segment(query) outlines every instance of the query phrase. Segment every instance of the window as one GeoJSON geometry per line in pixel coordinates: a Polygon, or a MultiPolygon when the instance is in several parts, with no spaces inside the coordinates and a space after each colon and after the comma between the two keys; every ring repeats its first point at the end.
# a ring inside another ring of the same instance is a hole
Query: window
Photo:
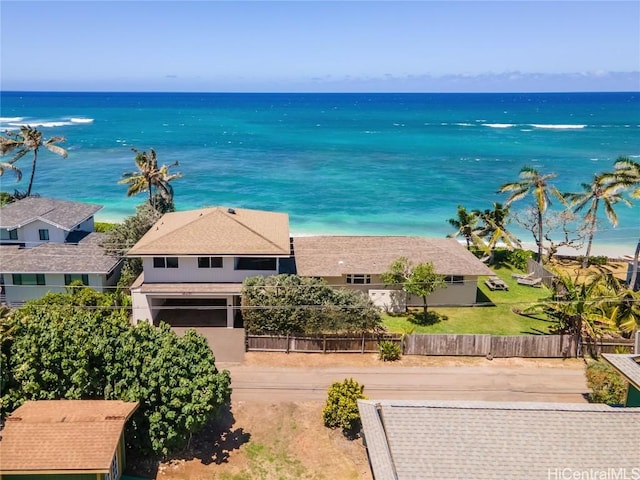
{"type": "Polygon", "coordinates": [[[198,257],[198,268],[223,268],[223,261],[222,257],[198,257]]]}
{"type": "Polygon", "coordinates": [[[49,239],[49,230],[47,229],[39,229],[39,239],[43,241],[48,241],[49,239]]]}
{"type": "Polygon", "coordinates": [[[154,268],[178,268],[179,263],[178,262],[178,257],[153,257],[153,264],[154,268]]]}
{"type": "Polygon", "coordinates": [[[346,277],[346,283],[349,284],[370,284],[371,282],[371,275],[365,274],[347,274],[346,277]]]}
{"type": "Polygon", "coordinates": [[[45,274],[13,274],[13,285],[45,285],[45,274]]]}
{"type": "Polygon", "coordinates": [[[64,279],[65,277],[65,285],[70,285],[73,281],[77,281],[77,280],[81,281],[83,285],[88,286],[89,284],[88,275],[86,274],[65,274],[64,279]]]}
{"type": "Polygon", "coordinates": [[[276,270],[277,260],[276,258],[245,257],[244,257],[237,257],[235,260],[235,270],[276,270]]]}
{"type": "Polygon", "coordinates": [[[17,240],[18,238],[18,233],[17,229],[13,230],[9,230],[9,239],[12,240],[17,240]]]}
{"type": "Polygon", "coordinates": [[[450,275],[449,276],[445,276],[445,282],[451,284],[463,284],[464,282],[464,276],[450,275]]]}

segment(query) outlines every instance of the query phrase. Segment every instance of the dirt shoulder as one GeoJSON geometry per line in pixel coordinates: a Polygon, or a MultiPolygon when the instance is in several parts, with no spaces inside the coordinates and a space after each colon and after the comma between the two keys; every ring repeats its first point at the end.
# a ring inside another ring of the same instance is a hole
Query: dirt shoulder
{"type": "MultiPolygon", "coordinates": [[[[535,367],[571,369],[584,369],[585,364],[583,359],[556,359],[495,358],[489,361],[484,357],[436,356],[403,355],[399,361],[393,362],[383,362],[379,360],[377,354],[365,354],[355,353],[337,354],[303,353],[257,352],[247,352],[242,366],[319,368],[328,367],[379,367],[383,368],[416,367],[430,367],[483,366],[490,365],[508,367],[535,367]]],[[[220,368],[226,368],[224,364],[220,364],[220,368]]]]}

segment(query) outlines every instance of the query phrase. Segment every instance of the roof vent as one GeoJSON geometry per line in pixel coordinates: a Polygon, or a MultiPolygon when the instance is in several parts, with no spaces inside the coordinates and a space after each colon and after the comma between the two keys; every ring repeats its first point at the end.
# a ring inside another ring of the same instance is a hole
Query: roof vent
{"type": "Polygon", "coordinates": [[[237,213],[234,211],[236,210],[232,208],[228,208],[228,210],[227,210],[229,214],[233,214],[237,213]]]}

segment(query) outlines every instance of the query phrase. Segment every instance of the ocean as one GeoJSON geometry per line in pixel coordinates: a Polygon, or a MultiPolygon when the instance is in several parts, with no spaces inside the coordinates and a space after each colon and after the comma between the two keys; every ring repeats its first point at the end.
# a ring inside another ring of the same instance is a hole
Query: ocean
{"type": "MultiPolygon", "coordinates": [[[[177,210],[219,205],[289,212],[292,234],[385,234],[442,237],[453,231],[446,219],[454,217],[459,203],[470,209],[484,209],[507,197],[495,191],[504,183],[517,180],[520,169],[527,164],[544,173],[557,173],[554,185],[562,191],[577,191],[598,172],[609,171],[618,155],[640,159],[640,93],[373,94],[365,93],[326,94],[234,93],[106,93],[0,92],[0,129],[4,131],[26,123],[41,130],[45,137],[66,136],[67,160],[41,150],[33,191],[41,195],[105,205],[96,218],[107,222],[129,216],[146,197],[126,198],[126,186],[117,184],[124,172],[135,169],[133,148],[156,151],[160,164],[180,163],[173,171],[185,176],[173,182],[177,210]]],[[[603,219],[595,241],[600,244],[628,245],[631,252],[640,235],[638,200],[634,209],[618,204],[619,226],[614,229],[603,219]]],[[[18,185],[10,171],[0,178],[2,191],[26,190],[30,168],[30,155],[19,162],[25,175],[18,185]]],[[[524,210],[532,200],[528,197],[512,205],[514,214],[524,210]]],[[[531,235],[515,224],[511,225],[524,241],[531,241],[531,235]]]]}

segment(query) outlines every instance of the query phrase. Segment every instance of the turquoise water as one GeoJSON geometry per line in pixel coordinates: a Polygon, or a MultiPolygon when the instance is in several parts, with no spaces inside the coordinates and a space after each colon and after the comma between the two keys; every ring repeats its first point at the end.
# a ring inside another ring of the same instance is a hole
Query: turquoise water
{"type": "MultiPolygon", "coordinates": [[[[130,214],[144,197],[126,198],[126,187],[117,183],[123,172],[134,169],[132,146],[140,150],[156,149],[160,163],[178,162],[184,177],[174,182],[177,209],[182,210],[214,205],[264,209],[289,212],[292,233],[389,234],[443,236],[452,231],[446,220],[454,216],[459,202],[470,209],[484,209],[506,197],[495,193],[501,184],[516,180],[521,166],[530,165],[542,172],[557,172],[556,186],[565,191],[575,191],[595,173],[612,169],[614,158],[624,155],[640,158],[640,93],[510,94],[226,94],[164,93],[69,93],[1,92],[1,130],[28,123],[42,130],[45,136],[65,135],[69,157],[65,160],[47,152],[40,156],[34,191],[42,195],[103,204],[98,220],[118,219],[130,214]]],[[[596,242],[634,245],[640,233],[637,210],[619,205],[620,225],[615,230],[604,222],[596,242]]],[[[1,177],[3,191],[26,190],[30,161],[20,160],[26,177],[17,185],[10,173],[1,177]]],[[[514,204],[514,212],[524,208],[528,199],[514,204]]],[[[523,241],[531,238],[522,232],[523,241]]]]}

